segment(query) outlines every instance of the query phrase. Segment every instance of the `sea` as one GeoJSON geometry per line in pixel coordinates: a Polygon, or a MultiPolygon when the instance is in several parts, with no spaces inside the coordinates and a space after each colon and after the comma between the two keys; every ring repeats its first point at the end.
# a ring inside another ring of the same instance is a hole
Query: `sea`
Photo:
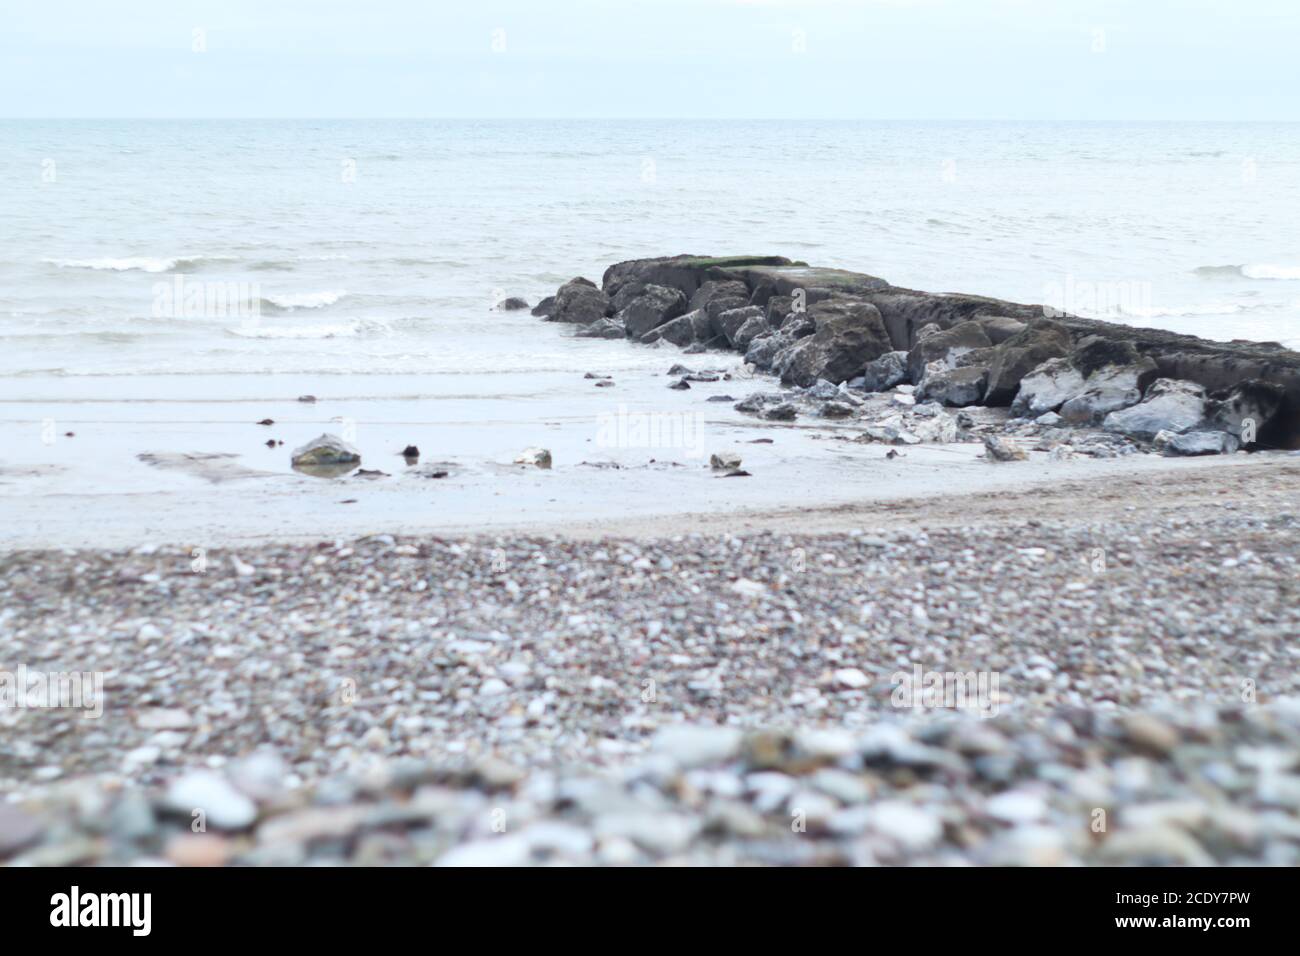
{"type": "Polygon", "coordinates": [[[0,120],[0,465],[0,493],[150,492],[166,481],[138,457],[159,450],[241,455],[250,466],[282,473],[293,444],[342,427],[372,455],[389,455],[421,430],[447,459],[504,460],[561,423],[592,420],[590,370],[616,378],[602,398],[664,402],[661,376],[673,359],[657,348],[572,337],[572,329],[494,307],[508,295],[535,302],[575,275],[598,281],[605,266],[624,259],[675,254],[771,254],[873,274],[910,289],[983,294],[1220,340],[1245,339],[1300,344],[1300,123],[961,123],[742,121],[488,121],[298,120],[0,120]],[[245,429],[266,418],[277,422],[275,433],[245,429]]]}

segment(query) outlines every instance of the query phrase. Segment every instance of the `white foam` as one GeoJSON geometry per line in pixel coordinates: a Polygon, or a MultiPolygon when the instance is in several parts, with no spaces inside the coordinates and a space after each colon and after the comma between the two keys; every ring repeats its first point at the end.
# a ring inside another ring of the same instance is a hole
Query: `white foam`
{"type": "Polygon", "coordinates": [[[1255,279],[1267,279],[1300,280],[1300,265],[1256,264],[1247,264],[1242,267],[1241,271],[1245,277],[1255,279]]]}
{"type": "Polygon", "coordinates": [[[238,337],[264,339],[324,339],[345,337],[388,332],[388,325],[382,321],[370,319],[360,319],[341,322],[304,325],[268,325],[252,323],[230,328],[226,331],[238,337]]]}
{"type": "Polygon", "coordinates": [[[82,268],[94,270],[125,271],[137,270],[152,273],[158,273],[168,271],[174,268],[179,260],[175,258],[140,257],[109,257],[81,260],[44,260],[62,268],[82,268]]]}
{"type": "Polygon", "coordinates": [[[285,309],[314,309],[327,307],[334,304],[349,293],[345,290],[326,290],[317,292],[299,293],[265,297],[265,301],[278,308],[285,309]]]}

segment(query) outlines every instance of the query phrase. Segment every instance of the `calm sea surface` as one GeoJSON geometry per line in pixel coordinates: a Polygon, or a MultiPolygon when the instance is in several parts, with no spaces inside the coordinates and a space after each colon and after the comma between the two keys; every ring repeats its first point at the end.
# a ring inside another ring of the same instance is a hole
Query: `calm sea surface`
{"type": "Polygon", "coordinates": [[[226,375],[351,373],[480,376],[473,389],[491,392],[491,375],[568,370],[598,357],[606,368],[659,367],[663,357],[622,343],[579,342],[529,316],[491,313],[490,305],[506,293],[537,299],[574,274],[598,278],[605,264],[630,257],[680,253],[772,253],[869,272],[913,288],[988,294],[1223,339],[1300,340],[1300,124],[965,124],[726,122],[159,121],[4,121],[0,134],[0,377],[28,379],[89,398],[112,377],[203,374],[210,390],[226,375]]]}

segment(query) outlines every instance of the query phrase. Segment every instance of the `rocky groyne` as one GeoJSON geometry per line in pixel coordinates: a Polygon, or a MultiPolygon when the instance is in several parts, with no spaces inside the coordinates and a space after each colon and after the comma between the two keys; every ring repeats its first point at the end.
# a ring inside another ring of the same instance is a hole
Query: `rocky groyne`
{"type": "MultiPolygon", "coordinates": [[[[672,344],[691,354],[721,349],[742,353],[748,364],[821,401],[825,417],[849,417],[867,393],[894,392],[903,411],[894,419],[876,423],[879,440],[911,444],[911,438],[945,440],[953,429],[945,425],[917,438],[920,422],[938,418],[937,409],[971,409],[955,418],[960,435],[998,442],[993,428],[1013,435],[1090,434],[1092,447],[1110,453],[1143,450],[1172,455],[1227,453],[1241,449],[1300,448],[1300,355],[1274,343],[1220,342],[1063,314],[1051,308],[965,294],[936,294],[896,287],[876,276],[807,265],[776,256],[717,258],[687,255],[620,262],[607,268],[599,286],[584,277],[571,280],[532,310],[548,320],[581,326],[578,335],[672,344]],[[975,409],[1005,410],[987,417],[975,409]]],[[[752,396],[736,404],[741,411],[778,418],[791,416],[789,393],[752,396]]],[[[990,446],[990,458],[1003,458],[1002,452],[990,446]]]]}

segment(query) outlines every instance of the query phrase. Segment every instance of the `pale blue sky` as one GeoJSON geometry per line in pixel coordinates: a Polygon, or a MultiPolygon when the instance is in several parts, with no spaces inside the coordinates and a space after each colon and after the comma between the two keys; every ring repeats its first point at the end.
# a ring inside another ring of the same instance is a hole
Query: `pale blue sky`
{"type": "Polygon", "coordinates": [[[943,119],[1300,119],[1300,0],[585,0],[121,0],[0,0],[0,117],[119,117],[714,117],[943,119]],[[205,29],[206,52],[194,52],[194,29],[205,29]]]}

